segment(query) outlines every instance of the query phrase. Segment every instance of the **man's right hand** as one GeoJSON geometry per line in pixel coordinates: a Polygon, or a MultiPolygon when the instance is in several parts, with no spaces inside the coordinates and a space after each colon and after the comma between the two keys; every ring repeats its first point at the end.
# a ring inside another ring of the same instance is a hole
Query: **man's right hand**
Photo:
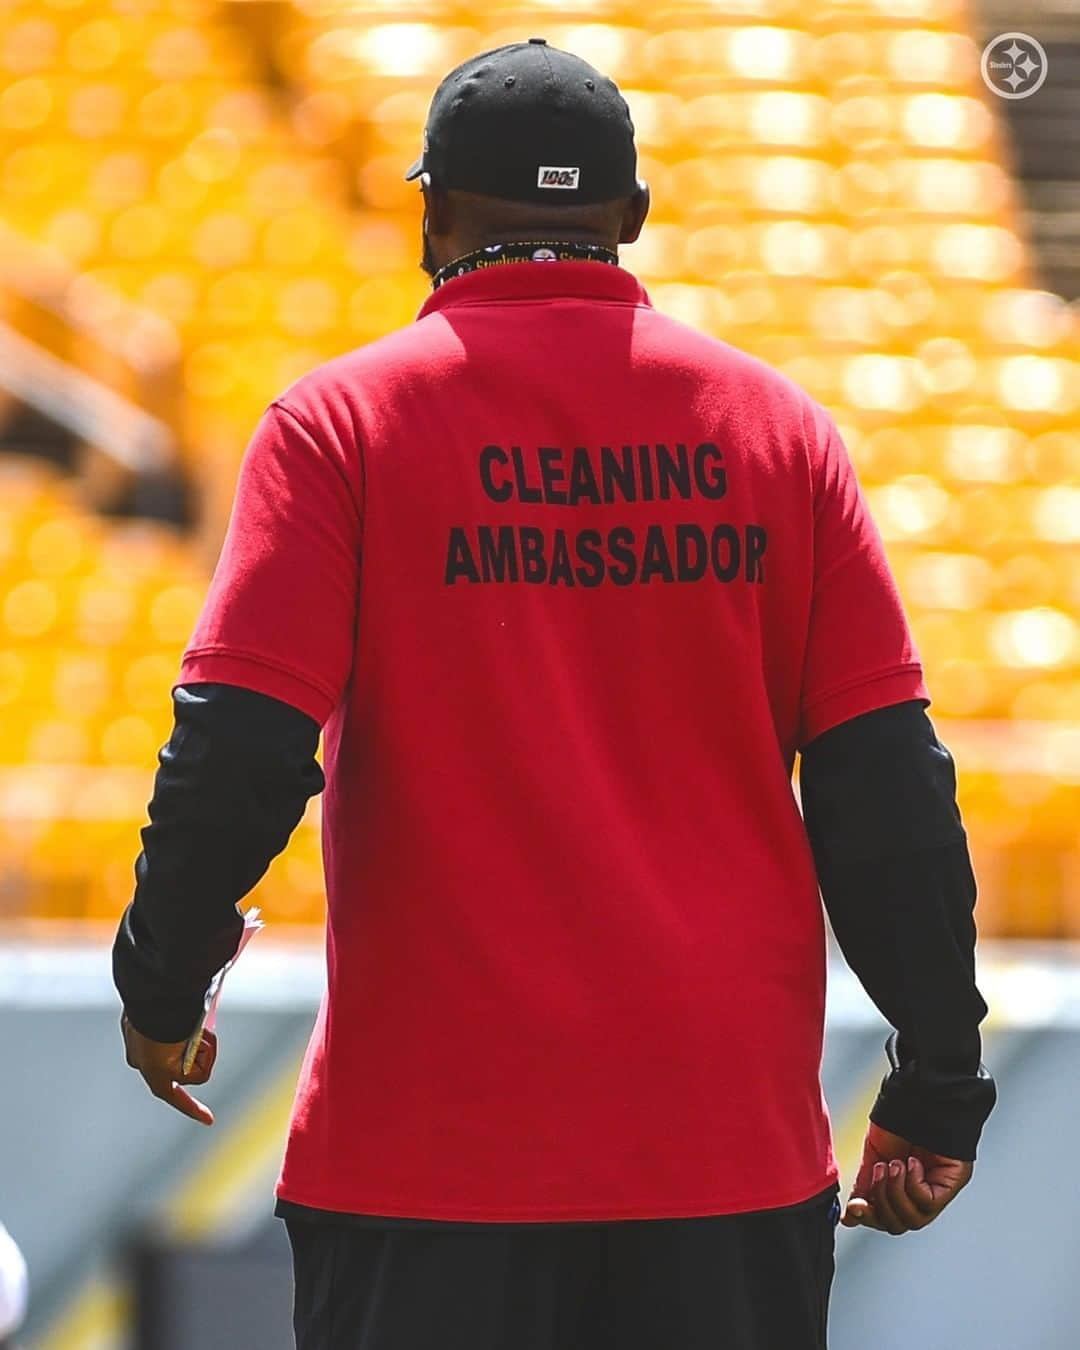
{"type": "Polygon", "coordinates": [[[861,1165],[841,1221],[847,1227],[867,1227],[895,1235],[923,1228],[930,1224],[969,1181],[973,1173],[973,1163],[944,1157],[916,1145],[870,1122],[867,1132],[861,1165]]]}

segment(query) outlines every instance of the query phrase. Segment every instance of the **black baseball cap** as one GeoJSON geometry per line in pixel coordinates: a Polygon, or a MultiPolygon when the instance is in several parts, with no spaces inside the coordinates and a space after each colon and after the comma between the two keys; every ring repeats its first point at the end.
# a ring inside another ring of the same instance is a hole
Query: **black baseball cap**
{"type": "Polygon", "coordinates": [[[549,46],[544,38],[533,38],[472,57],[447,75],[434,93],[424,134],[424,151],[405,176],[408,181],[427,173],[434,184],[520,202],[582,204],[608,201],[632,195],[636,188],[636,152],[630,110],[614,82],[579,57],[549,46]]]}

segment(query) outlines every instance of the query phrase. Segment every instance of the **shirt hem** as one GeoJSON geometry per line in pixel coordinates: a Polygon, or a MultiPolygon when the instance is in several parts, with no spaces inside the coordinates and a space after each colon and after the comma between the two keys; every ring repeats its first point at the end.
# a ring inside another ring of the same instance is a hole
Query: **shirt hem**
{"type": "Polygon", "coordinates": [[[728,1198],[688,1205],[632,1205],[623,1207],[607,1205],[549,1206],[523,1208],[483,1206],[420,1206],[376,1199],[355,1199],[343,1206],[342,1201],[282,1184],[277,1188],[276,1198],[289,1204],[333,1214],[379,1219],[410,1219],[452,1222],[507,1223],[551,1222],[603,1222],[639,1219],[670,1219],[695,1218],[758,1212],[788,1207],[812,1199],[824,1190],[839,1182],[839,1170],[835,1166],[814,1182],[774,1196],[755,1195],[736,1202],[728,1198]]]}
{"type": "Polygon", "coordinates": [[[260,655],[231,648],[204,647],[190,649],[183,657],[178,684],[208,682],[236,685],[286,703],[309,716],[322,727],[334,709],[334,698],[308,677],[260,655]]]}
{"type": "Polygon", "coordinates": [[[800,748],[833,727],[856,716],[899,702],[921,699],[929,703],[923,668],[920,662],[899,664],[844,683],[804,704],[799,741],[800,748]]]}
{"type": "Polygon", "coordinates": [[[855,676],[804,702],[804,711],[811,711],[845,693],[897,675],[908,673],[917,673],[921,678],[924,673],[921,662],[902,662],[881,669],[870,674],[855,676]]]}

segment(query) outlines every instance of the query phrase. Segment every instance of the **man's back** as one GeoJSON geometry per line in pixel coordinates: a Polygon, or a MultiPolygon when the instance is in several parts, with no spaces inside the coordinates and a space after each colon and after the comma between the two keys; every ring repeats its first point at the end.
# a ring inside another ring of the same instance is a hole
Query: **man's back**
{"type": "Polygon", "coordinates": [[[406,174],[423,196],[421,264],[434,288],[417,324],[302,379],[268,410],[246,455],[225,546],[175,693],[176,728],[162,752],[133,898],[113,944],[126,1056],[158,1097],[208,1125],[212,1114],[186,1091],[212,1073],[217,1041],[195,1028],[212,974],[236,952],[243,923],[237,909],[325,782],[313,754],[325,729],[329,986],[302,1071],[277,1206],[293,1247],[298,1350],[596,1346],[824,1350],[836,1221],[898,1233],[926,1227],[965,1186],[994,1093],[977,1030],[987,1008],[974,984],[974,885],[951,758],[925,715],[926,691],[895,588],[835,426],[801,391],[761,364],[655,314],[617,252],[637,239],[648,212],[627,102],[603,73],[536,36],[465,60],[435,90],[419,157],[406,174]],[[844,1217],[819,1081],[825,961],[818,884],[840,947],[894,1032],[844,1217]],[[796,809],[789,776],[799,751],[805,821],[796,809]]]}
{"type": "MultiPolygon", "coordinates": [[[[270,459],[287,471],[290,490],[326,503],[306,557],[266,571],[267,598],[279,596],[270,627],[219,643],[208,616],[185,661],[185,681],[224,679],[244,657],[275,673],[263,690],[329,721],[324,826],[330,918],[330,989],[306,1066],[279,1195],[312,1208],[450,1219],[597,1219],[733,1212],[794,1204],[836,1179],[820,1082],[825,943],[813,861],[789,782],[796,747],[841,720],[924,693],[917,658],[842,448],[825,414],[794,386],[758,362],[655,313],[628,272],[585,262],[487,268],[439,289],[414,327],[307,376],[272,408],[249,457],[248,478],[270,459]]],[[[244,519],[259,530],[250,490],[244,519]]]]}

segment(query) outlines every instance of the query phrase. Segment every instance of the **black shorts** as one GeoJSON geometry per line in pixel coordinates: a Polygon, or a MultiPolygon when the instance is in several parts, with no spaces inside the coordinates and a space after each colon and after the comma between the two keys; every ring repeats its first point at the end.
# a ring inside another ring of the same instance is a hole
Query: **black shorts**
{"type": "Polygon", "coordinates": [[[294,1323],[298,1350],[825,1350],[839,1188],[834,1185],[800,1205],[739,1215],[585,1223],[459,1224],[442,1227],[358,1223],[290,1214],[286,1221],[294,1257],[295,1283],[294,1323]]]}

